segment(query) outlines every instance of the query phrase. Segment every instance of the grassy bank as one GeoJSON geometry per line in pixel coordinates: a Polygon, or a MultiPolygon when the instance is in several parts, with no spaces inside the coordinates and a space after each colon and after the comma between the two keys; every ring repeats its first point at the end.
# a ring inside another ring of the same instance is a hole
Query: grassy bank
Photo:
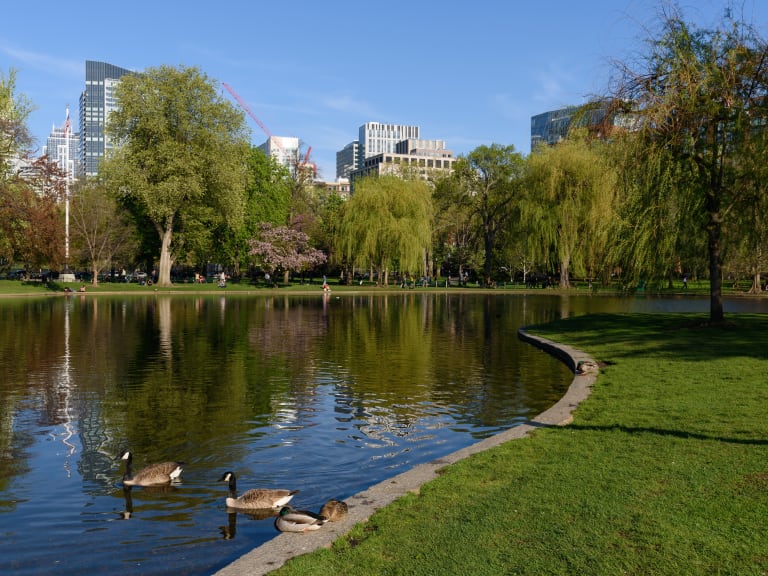
{"type": "MultiPolygon", "coordinates": [[[[95,286],[89,283],[84,284],[79,282],[65,284],[57,281],[45,282],[0,279],[0,296],[20,296],[53,295],[64,293],[66,288],[77,290],[84,285],[87,294],[106,294],[195,293],[215,293],[230,292],[260,294],[266,293],[277,294],[285,292],[294,293],[309,293],[322,291],[321,281],[316,280],[312,283],[293,282],[288,284],[266,285],[263,280],[253,283],[246,279],[228,281],[226,288],[220,288],[215,281],[199,284],[188,282],[178,282],[169,287],[132,283],[119,283],[102,282],[95,286]]],[[[476,283],[470,282],[465,286],[460,286],[455,283],[446,288],[445,278],[429,287],[419,287],[401,288],[396,282],[384,287],[377,287],[374,283],[366,281],[349,285],[339,283],[337,278],[331,278],[328,283],[334,292],[352,292],[415,291],[440,290],[503,293],[528,293],[543,294],[562,291],[558,288],[529,288],[521,283],[501,282],[491,289],[481,287],[476,283]]],[[[595,284],[589,285],[585,282],[575,282],[571,288],[564,291],[579,294],[607,294],[611,295],[634,293],[635,289],[627,289],[617,283],[605,286],[595,284]]],[[[706,297],[709,293],[709,284],[704,282],[691,282],[686,290],[680,285],[647,291],[643,289],[636,292],[661,295],[680,294],[706,297]]],[[[745,295],[748,286],[725,286],[722,292],[726,295],[745,295]]]]}
{"type": "Polygon", "coordinates": [[[576,410],[574,423],[566,427],[541,429],[529,438],[513,441],[450,466],[439,479],[424,486],[419,495],[409,495],[380,511],[337,542],[332,549],[294,558],[275,575],[323,574],[368,575],[394,574],[665,575],[706,574],[758,575],[768,573],[768,355],[765,348],[768,316],[735,315],[729,328],[708,328],[702,316],[660,315],[607,315],[569,319],[538,328],[532,332],[589,352],[603,364],[592,396],[576,410]]]}

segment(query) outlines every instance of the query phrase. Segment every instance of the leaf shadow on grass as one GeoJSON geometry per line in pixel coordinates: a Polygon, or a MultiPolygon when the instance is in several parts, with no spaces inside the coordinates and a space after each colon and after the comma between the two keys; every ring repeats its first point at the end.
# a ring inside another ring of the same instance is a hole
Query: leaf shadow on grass
{"type": "Polygon", "coordinates": [[[613,432],[617,431],[628,434],[655,434],[661,436],[666,436],[687,439],[707,441],[715,441],[732,444],[747,445],[764,446],[768,445],[768,439],[731,438],[720,436],[710,435],[699,433],[694,433],[681,430],[673,430],[660,428],[644,427],[632,427],[621,425],[598,426],[592,425],[583,425],[572,423],[567,426],[568,430],[576,432],[580,431],[601,432],[613,432]]]}
{"type": "Polygon", "coordinates": [[[764,341],[768,326],[768,316],[757,314],[741,314],[729,316],[724,323],[710,324],[708,316],[699,314],[594,314],[558,320],[544,326],[532,327],[532,332],[559,340],[567,333],[564,340],[598,356],[600,350],[610,347],[609,358],[604,359],[613,361],[624,356],[648,356],[651,361],[655,355],[674,356],[685,361],[708,361],[714,358],[747,357],[767,359],[768,355],[764,341]]]}

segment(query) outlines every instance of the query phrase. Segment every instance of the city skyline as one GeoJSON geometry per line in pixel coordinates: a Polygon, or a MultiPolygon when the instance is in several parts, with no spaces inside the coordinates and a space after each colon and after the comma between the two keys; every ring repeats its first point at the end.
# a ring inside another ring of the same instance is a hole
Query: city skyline
{"type": "MultiPolygon", "coordinates": [[[[326,180],[335,180],[336,153],[357,139],[358,128],[368,122],[418,125],[428,138],[444,140],[456,155],[464,155],[480,145],[510,144],[525,155],[530,152],[531,117],[550,110],[583,103],[591,97],[607,93],[615,62],[635,62],[665,2],[645,0],[594,0],[583,4],[558,1],[543,4],[496,3],[484,0],[458,11],[438,2],[404,3],[399,0],[373,6],[332,1],[327,3],[297,2],[289,12],[274,5],[257,6],[242,2],[208,14],[189,9],[189,4],[135,2],[127,12],[118,6],[86,1],[74,17],[61,14],[61,5],[44,0],[35,9],[52,17],[32,20],[27,8],[15,2],[2,10],[7,20],[20,23],[0,33],[0,71],[17,70],[17,92],[26,95],[36,108],[27,122],[40,152],[53,126],[62,126],[68,104],[76,132],[81,130],[76,104],[85,86],[85,60],[101,61],[137,72],[161,65],[197,67],[215,83],[229,83],[274,136],[298,137],[326,180]]],[[[718,25],[730,13],[734,19],[751,23],[765,36],[768,6],[756,0],[705,0],[681,6],[685,20],[704,26],[718,25]]],[[[246,114],[254,147],[266,142],[267,134],[246,114]]],[[[221,97],[238,105],[221,86],[221,97]]]]}

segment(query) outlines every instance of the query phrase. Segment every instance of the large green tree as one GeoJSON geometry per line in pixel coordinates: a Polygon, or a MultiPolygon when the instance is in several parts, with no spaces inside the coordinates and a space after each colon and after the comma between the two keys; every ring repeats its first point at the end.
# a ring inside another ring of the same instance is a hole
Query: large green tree
{"type": "Polygon", "coordinates": [[[13,219],[17,214],[23,186],[18,175],[11,172],[11,160],[27,156],[33,142],[26,124],[32,107],[27,98],[16,91],[16,71],[11,68],[7,75],[0,70],[0,266],[7,266],[13,261],[16,248],[13,219]]]}
{"type": "Polygon", "coordinates": [[[480,146],[472,151],[465,157],[458,160],[454,167],[454,177],[458,183],[455,192],[454,201],[465,208],[469,216],[474,237],[480,242],[483,258],[483,272],[486,283],[490,283],[495,264],[495,255],[501,230],[508,223],[514,212],[524,179],[525,163],[523,156],[510,145],[493,144],[489,146],[480,146]]]}
{"type": "Polygon", "coordinates": [[[377,284],[387,284],[389,270],[396,265],[402,273],[425,274],[425,257],[431,241],[433,213],[431,190],[428,183],[420,179],[405,179],[390,175],[365,178],[355,183],[355,191],[351,198],[343,207],[343,214],[339,224],[337,246],[342,258],[355,265],[376,268],[378,272],[377,284]]]}
{"type": "Polygon", "coordinates": [[[22,158],[27,156],[31,148],[33,141],[27,125],[29,115],[33,109],[32,104],[26,96],[16,91],[16,72],[13,68],[6,75],[0,70],[0,182],[4,181],[9,175],[10,161],[15,158],[22,158]]]}
{"type": "Polygon", "coordinates": [[[234,276],[239,275],[241,266],[249,260],[249,240],[257,236],[263,223],[269,223],[275,226],[281,226],[287,222],[290,209],[291,189],[291,182],[288,169],[282,165],[273,157],[266,155],[260,148],[252,147],[248,161],[248,182],[245,192],[245,206],[243,220],[234,228],[223,221],[216,231],[216,236],[221,239],[219,257],[225,258],[232,263],[234,276]]]}
{"type": "MultiPolygon", "coordinates": [[[[625,65],[612,95],[616,111],[608,117],[623,119],[622,125],[631,127],[630,136],[640,140],[642,153],[634,155],[633,162],[657,166],[675,180],[668,190],[674,197],[674,206],[681,211],[681,220],[695,225],[706,234],[710,283],[710,321],[719,322],[724,319],[722,291],[724,231],[737,212],[749,208],[746,181],[752,178],[742,170],[742,159],[754,146],[755,140],[765,140],[768,117],[768,46],[749,25],[726,18],[717,29],[700,29],[686,22],[679,10],[672,8],[662,15],[662,25],[658,34],[649,38],[649,51],[638,65],[625,65]]],[[[638,228],[656,225],[652,222],[638,222],[638,228]]]]}
{"type": "Polygon", "coordinates": [[[242,223],[250,148],[244,114],[220,96],[214,82],[196,68],[162,66],[123,77],[116,91],[119,108],[110,115],[108,130],[115,146],[100,168],[105,180],[137,214],[149,221],[160,238],[158,281],[159,285],[170,285],[170,271],[176,255],[173,250],[175,238],[183,238],[185,234],[196,237],[189,243],[200,244],[200,236],[206,234],[220,222],[236,227],[242,223]]]}
{"type": "Polygon", "coordinates": [[[436,266],[436,278],[441,268],[445,268],[448,275],[455,274],[462,278],[466,268],[473,268],[482,263],[482,258],[478,258],[479,253],[477,249],[475,229],[472,222],[471,202],[467,202],[460,180],[451,176],[447,176],[436,180],[433,194],[435,210],[435,221],[433,233],[432,255],[436,266]]]}

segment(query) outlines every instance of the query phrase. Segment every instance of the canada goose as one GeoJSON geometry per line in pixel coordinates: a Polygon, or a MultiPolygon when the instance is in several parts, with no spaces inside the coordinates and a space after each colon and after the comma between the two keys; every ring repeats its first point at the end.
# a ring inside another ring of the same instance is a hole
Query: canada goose
{"type": "Polygon", "coordinates": [[[236,478],[234,472],[228,471],[221,477],[219,481],[224,482],[228,482],[229,492],[226,502],[227,508],[250,509],[257,509],[280,508],[287,504],[299,490],[274,489],[252,489],[248,490],[238,497],[237,495],[236,478]]]}
{"type": "Polygon", "coordinates": [[[326,520],[325,517],[306,510],[296,510],[289,506],[283,506],[275,520],[275,527],[282,532],[305,532],[309,530],[316,530],[322,527],[326,520]]]}
{"type": "Polygon", "coordinates": [[[134,474],[132,472],[132,452],[126,451],[122,454],[121,459],[126,461],[125,473],[123,477],[123,486],[149,486],[165,484],[169,483],[179,478],[182,472],[182,462],[169,461],[149,465],[134,474]]]}
{"type": "Polygon", "coordinates": [[[320,515],[333,522],[339,521],[346,517],[348,510],[348,506],[345,502],[332,498],[325,503],[319,513],[320,515]]]}

